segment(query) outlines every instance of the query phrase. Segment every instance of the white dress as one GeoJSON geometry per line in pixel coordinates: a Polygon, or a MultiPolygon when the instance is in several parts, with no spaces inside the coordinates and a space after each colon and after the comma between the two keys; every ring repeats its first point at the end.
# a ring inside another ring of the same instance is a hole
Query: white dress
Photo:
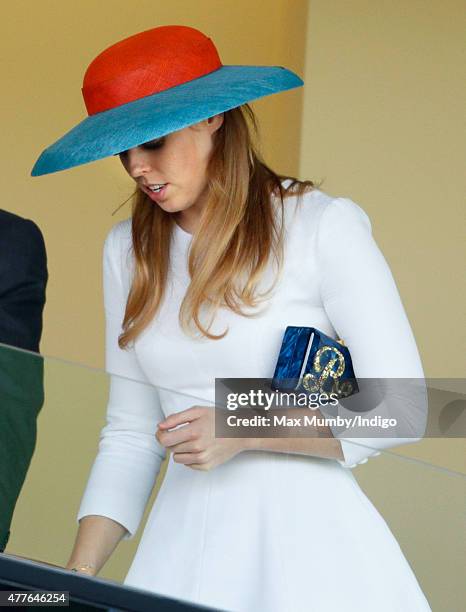
{"type": "MultiPolygon", "coordinates": [[[[314,190],[299,200],[295,195],[285,199],[286,222],[285,269],[267,309],[259,318],[245,318],[222,309],[211,331],[218,333],[230,326],[224,340],[192,340],[179,329],[178,309],[189,282],[186,264],[191,235],[177,226],[173,235],[171,279],[162,309],[129,352],[117,347],[132,271],[130,218],[112,227],[104,246],[104,292],[106,316],[106,370],[122,377],[112,377],[107,411],[108,417],[77,518],[92,514],[106,516],[122,524],[132,537],[137,530],[166,450],[155,440],[156,424],[170,414],[200,403],[188,396],[205,399],[205,405],[213,405],[215,377],[271,378],[286,325],[314,326],[331,336],[343,338],[350,351],[356,376],[424,377],[416,344],[388,265],[372,237],[370,220],[362,208],[351,200],[314,190]],[[127,379],[141,380],[189,395],[183,396],[133,383],[127,379]]],[[[170,460],[161,490],[152,508],[134,560],[124,581],[128,585],[225,610],[244,612],[424,612],[431,609],[390,528],[360,488],[349,468],[366,461],[391,441],[375,439],[363,447],[342,439],[343,461],[280,452],[246,451],[210,471],[198,471],[170,460]]]]}

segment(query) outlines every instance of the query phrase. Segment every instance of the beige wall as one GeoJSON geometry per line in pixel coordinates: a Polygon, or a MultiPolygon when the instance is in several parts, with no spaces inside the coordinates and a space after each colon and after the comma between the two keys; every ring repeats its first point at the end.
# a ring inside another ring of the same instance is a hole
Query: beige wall
{"type": "Polygon", "coordinates": [[[466,327],[464,313],[465,296],[464,273],[466,250],[464,215],[466,190],[464,114],[466,91],[463,75],[466,58],[464,39],[465,26],[464,3],[459,0],[440,2],[411,1],[373,2],[367,0],[337,1],[311,0],[308,20],[300,175],[326,178],[322,188],[334,195],[350,197],[363,207],[371,218],[374,234],[390,265],[418,343],[426,375],[430,377],[464,377],[466,372],[464,354],[466,327]]]}

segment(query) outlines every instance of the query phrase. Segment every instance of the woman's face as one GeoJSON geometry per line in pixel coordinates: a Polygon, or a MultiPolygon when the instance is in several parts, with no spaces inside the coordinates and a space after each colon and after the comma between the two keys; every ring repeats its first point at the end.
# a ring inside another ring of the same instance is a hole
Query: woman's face
{"type": "Polygon", "coordinates": [[[201,210],[206,192],[207,178],[207,167],[213,146],[213,135],[223,122],[223,113],[196,124],[128,150],[120,154],[121,161],[128,174],[134,179],[138,186],[154,202],[167,212],[179,212],[194,206],[201,210]],[[156,187],[164,184],[162,190],[156,187]]]}

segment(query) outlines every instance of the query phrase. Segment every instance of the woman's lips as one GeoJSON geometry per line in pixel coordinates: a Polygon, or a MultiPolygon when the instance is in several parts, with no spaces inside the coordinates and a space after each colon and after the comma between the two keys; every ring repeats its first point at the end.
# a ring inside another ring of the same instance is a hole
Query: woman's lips
{"type": "Polygon", "coordinates": [[[166,193],[168,185],[168,183],[164,185],[164,187],[160,190],[155,192],[150,189],[149,187],[143,185],[143,189],[145,193],[147,193],[152,200],[157,202],[158,201],[163,200],[164,197],[166,193]]]}

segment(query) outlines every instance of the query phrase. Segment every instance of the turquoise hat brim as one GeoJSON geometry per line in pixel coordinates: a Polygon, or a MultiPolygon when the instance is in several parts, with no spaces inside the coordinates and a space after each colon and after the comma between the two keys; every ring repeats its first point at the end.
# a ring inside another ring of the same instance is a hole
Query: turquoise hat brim
{"type": "Polygon", "coordinates": [[[166,90],[87,117],[57,141],[45,149],[37,160],[31,172],[32,176],[44,175],[78,166],[114,155],[153,139],[158,138],[223,112],[268,95],[295,88],[303,85],[302,79],[286,68],[275,66],[233,66],[222,67],[209,74],[166,90]]]}

